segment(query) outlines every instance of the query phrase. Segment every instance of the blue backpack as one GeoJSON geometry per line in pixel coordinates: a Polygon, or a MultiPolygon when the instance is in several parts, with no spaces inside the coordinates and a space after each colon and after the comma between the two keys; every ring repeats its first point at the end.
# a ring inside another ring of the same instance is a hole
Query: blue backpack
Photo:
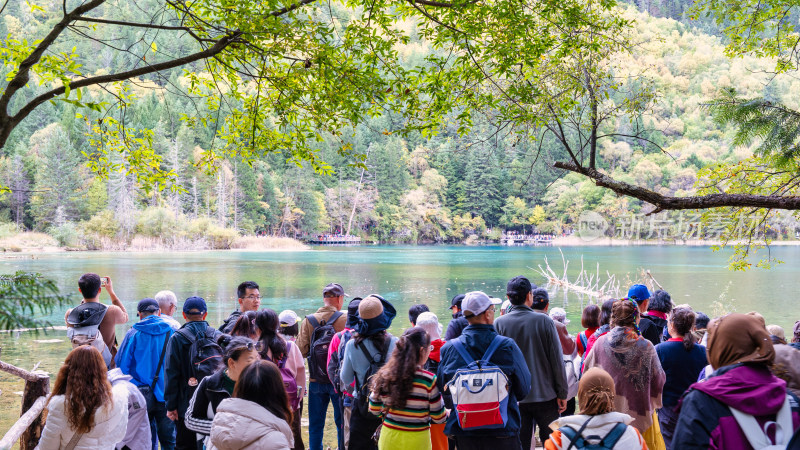
{"type": "Polygon", "coordinates": [[[594,435],[584,437],[582,433],[593,417],[590,417],[581,427],[578,431],[568,426],[559,428],[559,431],[570,440],[570,445],[566,448],[569,450],[573,448],[591,450],[612,450],[623,435],[627,429],[627,425],[623,423],[616,424],[606,436],[600,439],[600,436],[594,435]]]}
{"type": "Polygon", "coordinates": [[[462,430],[495,429],[505,428],[508,420],[509,382],[507,377],[498,366],[490,362],[491,357],[503,341],[502,337],[496,335],[482,358],[478,360],[470,356],[469,352],[460,338],[450,341],[455,349],[464,360],[466,365],[456,371],[454,376],[445,387],[451,394],[459,425],[462,430]]]}

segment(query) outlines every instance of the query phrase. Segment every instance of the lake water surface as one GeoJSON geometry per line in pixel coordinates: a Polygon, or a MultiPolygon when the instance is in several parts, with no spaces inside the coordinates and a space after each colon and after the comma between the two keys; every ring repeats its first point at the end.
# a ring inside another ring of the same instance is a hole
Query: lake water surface
{"type": "MultiPolygon", "coordinates": [[[[552,267],[560,276],[563,272],[562,258],[557,247],[370,246],[366,247],[317,247],[309,251],[287,252],[239,252],[235,251],[156,253],[64,253],[36,255],[34,259],[0,260],[0,273],[11,273],[17,270],[36,271],[56,280],[64,293],[74,292],[75,304],[78,300],[77,280],[82,273],[91,272],[112,277],[115,289],[129,311],[131,320],[126,327],[118,327],[119,339],[134,322],[136,302],[163,289],[173,290],[181,300],[193,295],[204,297],[209,303],[209,322],[215,327],[236,307],[236,286],[243,280],[254,280],[261,286],[262,306],[278,310],[293,309],[301,316],[315,311],[321,303],[321,288],[331,282],[341,283],[350,297],[379,293],[396,306],[398,314],[391,331],[397,333],[408,326],[407,309],[414,303],[426,303],[445,326],[450,319],[449,300],[455,294],[473,290],[482,290],[493,296],[504,298],[506,280],[521,273],[539,285],[545,281],[536,269],[547,257],[552,267]]],[[[728,255],[702,247],[571,247],[561,249],[569,262],[568,277],[573,280],[580,270],[582,256],[584,268],[595,274],[598,262],[603,280],[607,272],[626,282],[637,277],[639,269],[648,269],[672,296],[675,304],[688,303],[712,316],[714,302],[720,302],[727,311],[745,312],[757,309],[769,322],[783,326],[789,336],[793,323],[800,318],[800,304],[795,297],[800,291],[800,247],[774,247],[771,253],[786,263],[767,271],[730,272],[726,267],[728,255]]],[[[27,368],[41,360],[43,370],[55,373],[69,349],[62,332],[51,332],[46,335],[0,334],[3,360],[27,368]]],[[[589,299],[570,292],[551,290],[551,306],[565,307],[572,322],[568,327],[572,333],[580,331],[580,311],[589,299]]],[[[49,317],[54,324],[63,325],[64,308],[49,317]]],[[[0,382],[10,380],[8,375],[0,373],[0,382]]]]}

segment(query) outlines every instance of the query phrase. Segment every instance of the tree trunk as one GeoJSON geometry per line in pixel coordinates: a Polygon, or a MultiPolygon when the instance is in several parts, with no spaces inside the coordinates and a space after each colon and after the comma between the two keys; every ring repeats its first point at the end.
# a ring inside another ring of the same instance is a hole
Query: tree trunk
{"type": "MultiPolygon", "coordinates": [[[[26,381],[24,391],[22,404],[21,415],[28,411],[40,397],[49,396],[50,381],[49,376],[45,374],[37,373],[38,377],[37,381],[26,381]]],[[[35,449],[39,442],[44,425],[43,415],[40,414],[27,429],[22,435],[20,442],[20,450],[31,450],[35,449]]]]}

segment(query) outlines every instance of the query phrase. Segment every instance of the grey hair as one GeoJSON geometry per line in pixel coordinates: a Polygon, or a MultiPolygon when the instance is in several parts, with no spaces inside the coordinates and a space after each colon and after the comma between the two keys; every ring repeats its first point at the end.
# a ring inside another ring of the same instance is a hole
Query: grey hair
{"type": "Polygon", "coordinates": [[[161,310],[163,312],[167,311],[170,306],[174,306],[177,307],[177,298],[175,293],[169,290],[162,290],[156,294],[154,298],[158,303],[161,310]]]}

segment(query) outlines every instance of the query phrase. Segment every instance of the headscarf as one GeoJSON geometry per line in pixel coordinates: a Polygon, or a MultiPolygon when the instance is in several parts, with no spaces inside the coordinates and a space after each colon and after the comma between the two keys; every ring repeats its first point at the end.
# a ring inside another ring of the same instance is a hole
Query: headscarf
{"type": "Polygon", "coordinates": [[[715,369],[737,363],[752,363],[771,364],[775,357],[775,351],[772,342],[766,329],[758,318],[752,315],[734,313],[714,320],[708,325],[708,344],[707,349],[708,359],[711,365],[715,369]]]}
{"type": "Polygon", "coordinates": [[[377,294],[373,294],[361,300],[358,307],[359,315],[359,321],[352,329],[361,336],[370,336],[386,330],[390,326],[393,319],[396,315],[396,311],[393,305],[377,294]]]}
{"type": "Polygon", "coordinates": [[[581,413],[587,415],[596,415],[608,413],[614,411],[615,384],[613,379],[604,369],[597,367],[592,367],[583,374],[579,384],[578,395],[579,404],[581,413]]]}
{"type": "Polygon", "coordinates": [[[800,320],[795,323],[793,330],[793,337],[792,342],[795,343],[800,343],[800,320]]]}
{"type": "Polygon", "coordinates": [[[432,341],[439,339],[441,339],[442,325],[439,323],[438,318],[434,313],[430,312],[424,312],[419,315],[417,319],[416,326],[421,328],[425,330],[429,335],[432,341]]]}

